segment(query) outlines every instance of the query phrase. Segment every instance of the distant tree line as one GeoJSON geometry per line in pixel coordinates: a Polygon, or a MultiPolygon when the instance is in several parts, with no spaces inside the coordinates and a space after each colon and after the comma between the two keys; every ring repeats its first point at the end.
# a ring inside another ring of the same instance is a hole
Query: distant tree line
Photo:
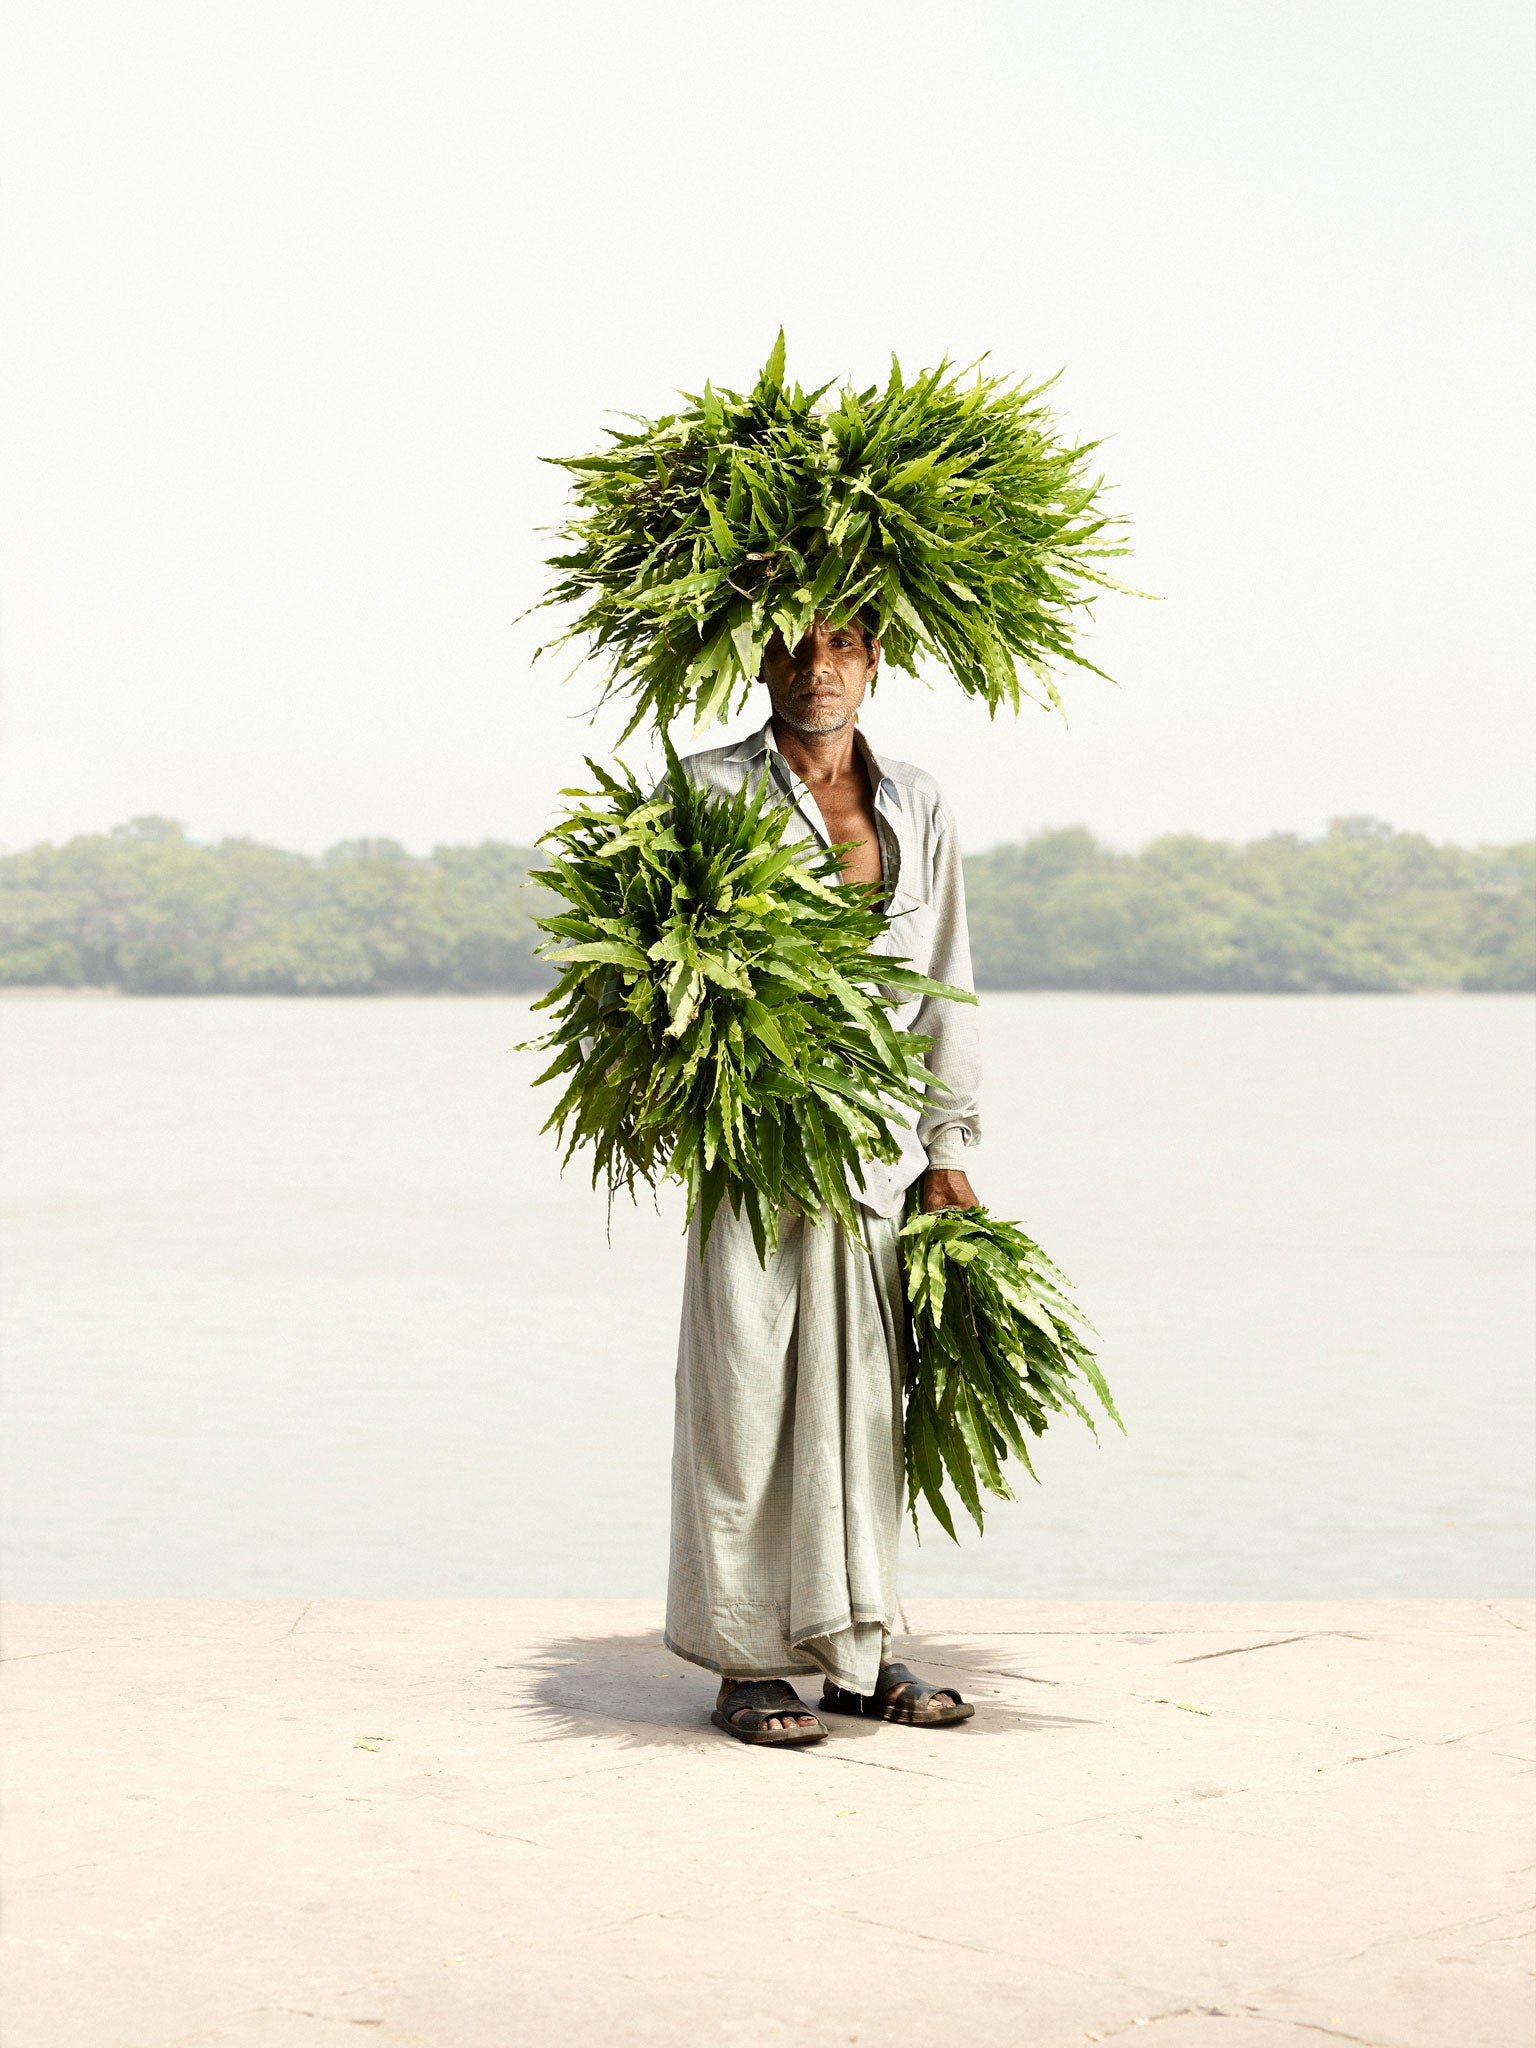
{"type": "MultiPolygon", "coordinates": [[[[1110,851],[1083,828],[1049,831],[966,862],[976,979],[982,988],[1280,992],[1536,989],[1536,844],[1468,849],[1437,844],[1368,819],[1343,819],[1316,841],[1283,834],[1240,846],[1184,835],[1159,839],[1135,855],[1110,851]]],[[[197,845],[174,822],[148,817],[102,834],[0,857],[0,984],[115,987],[131,993],[344,994],[539,990],[550,978],[533,953],[543,892],[522,886],[539,857],[528,849],[492,842],[412,856],[389,839],[350,841],[314,858],[239,839],[197,845]]]]}
{"type": "Polygon", "coordinates": [[[1136,855],[1114,853],[1081,828],[1048,832],[966,862],[977,982],[984,987],[1172,991],[1402,991],[1455,988],[1490,991],[1536,990],[1536,843],[1465,850],[1359,817],[1337,820],[1320,840],[1281,833],[1241,846],[1181,834],[1157,839],[1136,855]]]}

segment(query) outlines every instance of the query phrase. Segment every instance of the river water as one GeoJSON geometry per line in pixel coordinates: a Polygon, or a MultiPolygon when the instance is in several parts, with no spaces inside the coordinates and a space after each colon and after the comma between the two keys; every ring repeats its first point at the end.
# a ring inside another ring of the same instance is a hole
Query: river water
{"type": "MultiPolygon", "coordinates": [[[[671,1379],[683,1255],[677,1202],[606,1214],[577,1169],[561,1178],[520,1042],[535,1024],[523,999],[296,1000],[37,998],[0,1003],[6,1083],[4,1526],[7,1589],[14,1597],[654,1594],[664,1585],[671,1379]]],[[[1055,1424],[1021,1498],[956,1547],[935,1530],[907,1551],[907,1591],[1070,1597],[1505,1595],[1532,1590],[1533,1002],[1521,997],[1150,997],[994,994],[985,998],[987,1138],[972,1175],[984,1200],[1028,1227],[1068,1272],[1095,1321],[1130,1434],[1095,1443],[1076,1422],[1055,1424]]]]}

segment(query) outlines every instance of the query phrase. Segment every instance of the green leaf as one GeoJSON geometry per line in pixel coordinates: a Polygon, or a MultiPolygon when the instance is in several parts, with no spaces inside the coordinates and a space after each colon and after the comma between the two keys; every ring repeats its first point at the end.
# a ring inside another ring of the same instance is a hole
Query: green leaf
{"type": "Polygon", "coordinates": [[[861,1159],[897,1157],[902,1126],[925,1101],[930,1085],[917,1036],[896,1031],[881,1011],[892,962],[872,949],[888,928],[873,891],[842,886],[836,856],[815,842],[785,841],[789,812],[771,787],[727,799],[693,786],[665,738],[669,767],[663,791],[650,795],[627,770],[598,772],[599,792],[572,792],[573,807],[546,837],[554,856],[548,873],[567,905],[540,922],[566,954],[558,987],[542,1000],[552,1027],[538,1043],[552,1055],[548,1074],[566,1087],[550,1119],[569,1156],[582,1149],[611,1196],[672,1177],[685,1188],[689,1212],[714,1216],[722,1199],[747,1218],[762,1258],[773,1248],[782,1211],[828,1212],[853,1237],[860,1228],[850,1189],[861,1159]]]}
{"type": "Polygon", "coordinates": [[[723,561],[731,565],[740,557],[742,550],[712,495],[708,491],[701,493],[701,500],[707,515],[713,539],[723,561]]]}
{"type": "Polygon", "coordinates": [[[758,1000],[748,1000],[743,1011],[744,1019],[751,1031],[765,1044],[775,1057],[789,1064],[792,1057],[780,1031],[770,1014],[758,1000]]]}
{"type": "Polygon", "coordinates": [[[606,671],[601,694],[633,699],[631,726],[668,725],[687,709],[703,724],[741,705],[757,669],[750,652],[774,626],[796,640],[817,608],[838,617],[869,601],[879,606],[888,665],[909,669],[925,647],[968,696],[1016,711],[1025,693],[1049,705],[1060,701],[1054,674],[1065,666],[1094,669],[1076,642],[1100,591],[1123,591],[1101,564],[1124,550],[1122,517],[1107,510],[1092,443],[1073,440],[1043,402],[1044,387],[941,365],[905,381],[895,360],[884,390],[842,388],[834,400],[786,381],[782,333],[748,393],[706,385],[675,413],[613,432],[609,449],[555,460],[571,479],[572,498],[544,603],[569,614],[562,640],[584,640],[606,671]]]}
{"type": "MultiPolygon", "coordinates": [[[[1041,1434],[1050,1413],[1069,1409],[1093,1426],[1077,1387],[1084,1385],[1116,1423],[1120,1421],[1099,1365],[1076,1332],[1090,1327],[1071,1301],[1061,1274],[1018,1226],[992,1217],[982,1208],[922,1213],[919,1188],[913,1187],[900,1237],[913,1327],[906,1378],[907,1477],[909,1506],[915,1528],[920,1497],[937,1513],[943,1473],[980,1530],[985,1525],[981,1494],[1013,1498],[1001,1462],[1011,1453],[1033,1479],[1025,1434],[1041,1434]]],[[[952,1519],[939,1518],[953,1536],[952,1519]]]]}
{"type": "Polygon", "coordinates": [[[543,957],[557,963],[592,962],[607,962],[642,972],[647,963],[645,955],[633,947],[614,940],[604,940],[566,947],[546,953],[543,957]]]}

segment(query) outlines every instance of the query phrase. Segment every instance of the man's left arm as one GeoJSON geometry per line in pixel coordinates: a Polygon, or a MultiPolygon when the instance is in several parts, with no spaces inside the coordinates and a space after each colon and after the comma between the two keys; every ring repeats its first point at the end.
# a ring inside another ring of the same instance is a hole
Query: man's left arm
{"type": "MultiPolygon", "coordinates": [[[[923,1185],[923,1210],[973,1206],[978,1201],[963,1166],[968,1148],[981,1140],[979,1108],[980,1050],[979,1018],[976,1006],[930,996],[924,999],[912,1028],[932,1040],[924,1059],[938,1086],[932,1091],[917,1123],[917,1135],[929,1158],[923,1185]]],[[[934,940],[928,971],[932,977],[969,991],[974,987],[961,859],[953,819],[946,814],[941,820],[934,855],[930,902],[935,915],[934,940]]]]}

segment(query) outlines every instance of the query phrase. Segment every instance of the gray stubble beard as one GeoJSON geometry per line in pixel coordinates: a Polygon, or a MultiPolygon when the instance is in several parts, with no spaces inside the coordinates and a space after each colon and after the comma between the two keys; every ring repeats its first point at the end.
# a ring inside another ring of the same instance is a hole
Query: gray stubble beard
{"type": "Polygon", "coordinates": [[[805,737],[823,736],[843,730],[854,722],[856,714],[852,712],[845,712],[833,718],[829,722],[817,723],[806,722],[776,708],[775,715],[794,732],[805,737]]]}

